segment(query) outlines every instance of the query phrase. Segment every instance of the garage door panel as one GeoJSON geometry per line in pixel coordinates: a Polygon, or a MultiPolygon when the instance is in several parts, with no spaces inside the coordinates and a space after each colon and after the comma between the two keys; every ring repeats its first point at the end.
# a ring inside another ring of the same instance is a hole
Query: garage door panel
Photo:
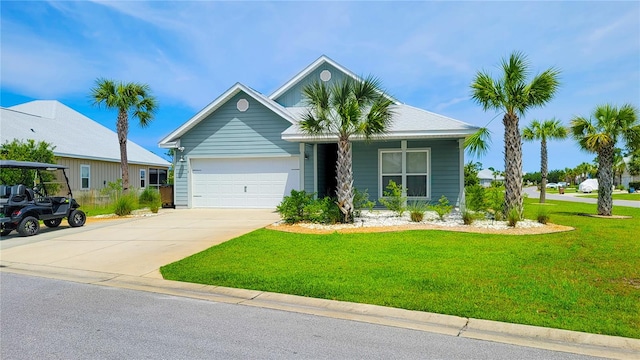
{"type": "Polygon", "coordinates": [[[291,190],[299,188],[299,166],[297,157],[290,158],[214,159],[193,159],[191,164],[192,170],[192,207],[262,208],[275,208],[291,190]]]}

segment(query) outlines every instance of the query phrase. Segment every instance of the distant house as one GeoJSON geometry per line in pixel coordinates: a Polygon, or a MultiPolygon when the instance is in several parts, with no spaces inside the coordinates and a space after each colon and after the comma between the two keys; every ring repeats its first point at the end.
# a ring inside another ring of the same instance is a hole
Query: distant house
{"type": "MultiPolygon", "coordinates": [[[[174,204],[179,207],[275,208],[292,189],[301,190],[321,196],[333,196],[335,192],[337,137],[334,133],[323,136],[310,136],[303,133],[297,124],[308,110],[302,91],[306,85],[321,80],[329,85],[346,78],[361,79],[352,72],[325,56],[321,56],[267,97],[248,86],[238,83],[232,86],[207,106],[159,142],[159,147],[175,149],[174,204]]],[[[452,204],[460,204],[464,195],[464,139],[477,131],[476,127],[445,116],[407,105],[392,98],[393,122],[386,133],[369,142],[353,137],[352,151],[354,188],[368,191],[371,200],[378,200],[391,180],[406,188],[409,200],[431,200],[446,196],[452,204]]]]}
{"type": "MultiPolygon", "coordinates": [[[[629,187],[629,183],[632,182],[636,182],[640,181],[640,175],[631,175],[628,168],[632,158],[633,157],[629,156],[623,159],[626,164],[625,170],[622,175],[621,179],[621,183],[627,190],[629,187]]],[[[616,175],[616,179],[613,179],[617,182],[618,178],[616,175]]]]}
{"type": "Polygon", "coordinates": [[[484,169],[478,172],[478,177],[480,181],[480,185],[484,187],[490,187],[493,181],[504,182],[504,177],[498,174],[493,175],[495,174],[492,170],[488,169],[484,169]]]}
{"type": "MultiPolygon", "coordinates": [[[[47,142],[55,146],[53,151],[57,159],[57,163],[69,167],[68,175],[72,192],[95,191],[104,188],[107,184],[121,178],[119,143],[115,132],[55,100],[37,100],[6,108],[0,108],[1,119],[0,124],[0,143],[10,142],[16,139],[23,141],[30,139],[47,142]]],[[[130,181],[132,188],[156,187],[165,183],[170,163],[131,141],[127,141],[130,181]]]]}

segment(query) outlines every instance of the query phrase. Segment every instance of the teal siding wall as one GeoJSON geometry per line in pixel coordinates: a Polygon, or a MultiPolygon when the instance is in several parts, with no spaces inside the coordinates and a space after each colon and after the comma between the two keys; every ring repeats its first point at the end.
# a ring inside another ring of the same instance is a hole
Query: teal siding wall
{"type": "Polygon", "coordinates": [[[331,65],[325,63],[309,74],[297,83],[297,84],[274,100],[285,107],[302,106],[304,105],[302,90],[307,84],[320,80],[320,73],[324,70],[330,71],[332,75],[327,84],[331,84],[337,81],[341,81],[346,75],[331,65]]]}
{"type": "Polygon", "coordinates": [[[304,189],[306,193],[314,193],[314,171],[313,164],[314,166],[313,145],[311,144],[305,144],[304,182],[304,189]]]}
{"type": "MultiPolygon", "coordinates": [[[[436,202],[444,194],[452,204],[456,204],[459,196],[459,183],[461,174],[459,172],[459,148],[457,139],[439,140],[407,141],[407,148],[431,148],[431,202],[436,202]]],[[[371,200],[377,200],[379,189],[379,170],[378,149],[401,149],[401,141],[389,141],[387,142],[376,142],[367,144],[360,142],[353,143],[353,160],[354,186],[360,190],[367,189],[371,200]]]]}
{"type": "MultiPolygon", "coordinates": [[[[182,154],[186,159],[190,156],[233,157],[299,155],[299,144],[285,141],[281,139],[281,133],[288,128],[291,124],[243,92],[240,92],[180,138],[180,143],[185,149],[182,154]],[[235,105],[241,97],[249,101],[249,109],[244,112],[240,112],[235,105]]],[[[175,184],[176,206],[187,206],[188,202],[187,183],[188,170],[186,164],[178,162],[176,169],[175,184]]]]}

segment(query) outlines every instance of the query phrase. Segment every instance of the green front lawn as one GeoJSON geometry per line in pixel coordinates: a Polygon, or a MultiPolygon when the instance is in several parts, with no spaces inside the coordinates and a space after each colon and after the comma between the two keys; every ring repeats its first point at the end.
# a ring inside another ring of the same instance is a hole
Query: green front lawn
{"type": "Polygon", "coordinates": [[[604,219],[582,216],[583,213],[595,213],[596,205],[557,201],[547,201],[555,206],[533,205],[534,199],[527,199],[526,216],[534,218],[538,206],[546,206],[552,222],[575,227],[575,231],[552,234],[519,236],[478,234],[441,231],[410,231],[387,233],[304,235],[261,229],[219,245],[162,268],[161,273],[167,279],[388,306],[469,317],[629,337],[640,338],[640,242],[635,234],[640,228],[640,209],[614,207],[614,215],[631,215],[634,219],[604,219]]]}
{"type": "MultiPolygon", "coordinates": [[[[612,199],[615,200],[631,200],[640,201],[640,193],[615,193],[613,194],[612,195],[612,199]]],[[[598,198],[598,194],[590,194],[586,195],[582,195],[581,197],[592,198],[598,198]]],[[[614,213],[615,211],[615,205],[614,207],[614,213]]]]}

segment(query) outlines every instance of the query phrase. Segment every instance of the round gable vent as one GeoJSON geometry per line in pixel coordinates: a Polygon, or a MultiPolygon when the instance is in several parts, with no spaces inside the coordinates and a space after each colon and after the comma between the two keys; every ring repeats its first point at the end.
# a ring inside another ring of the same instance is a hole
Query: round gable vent
{"type": "Polygon", "coordinates": [[[328,70],[323,70],[320,74],[320,79],[325,82],[326,82],[330,80],[332,75],[330,71],[328,70]]]}
{"type": "Polygon", "coordinates": [[[249,107],[249,103],[245,98],[238,100],[237,105],[237,109],[241,112],[245,112],[249,107]]]}

